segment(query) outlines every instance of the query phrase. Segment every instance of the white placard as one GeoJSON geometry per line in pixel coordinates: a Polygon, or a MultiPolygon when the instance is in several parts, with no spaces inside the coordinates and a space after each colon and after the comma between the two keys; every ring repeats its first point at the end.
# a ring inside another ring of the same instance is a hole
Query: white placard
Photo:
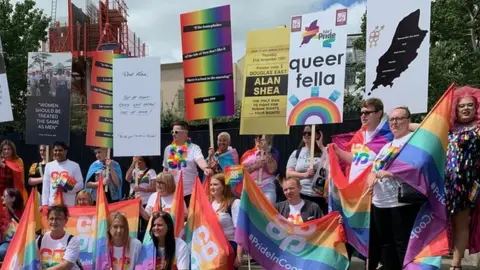
{"type": "Polygon", "coordinates": [[[287,116],[287,126],[335,123],[342,123],[344,92],[346,53],[347,31],[347,8],[333,9],[314,13],[291,17],[290,54],[288,89],[287,116]]]}
{"type": "Polygon", "coordinates": [[[161,155],[161,123],[160,119],[161,109],[160,69],[161,65],[160,58],[154,57],[147,57],[145,58],[124,58],[114,59],[113,64],[113,134],[114,156],[144,156],[161,155]]]}
{"type": "Polygon", "coordinates": [[[13,116],[11,103],[9,90],[6,72],[6,69],[4,61],[3,50],[2,44],[0,38],[0,122],[6,122],[13,121],[13,116]]]}
{"type": "Polygon", "coordinates": [[[367,13],[366,76],[365,98],[375,97],[383,100],[386,113],[399,106],[408,106],[412,113],[420,113],[427,112],[429,63],[429,52],[431,0],[369,0],[367,13]]]}

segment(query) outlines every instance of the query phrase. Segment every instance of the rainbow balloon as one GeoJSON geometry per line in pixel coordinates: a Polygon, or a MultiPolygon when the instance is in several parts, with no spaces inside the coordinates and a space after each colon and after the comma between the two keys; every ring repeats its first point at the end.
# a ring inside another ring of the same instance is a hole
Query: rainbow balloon
{"type": "Polygon", "coordinates": [[[336,104],[330,100],[326,98],[318,97],[312,97],[304,100],[295,105],[289,115],[287,124],[290,126],[305,125],[311,124],[308,121],[309,118],[314,117],[319,117],[323,124],[335,123],[339,123],[342,121],[342,117],[338,108],[336,104]]]}
{"type": "Polygon", "coordinates": [[[230,5],[181,14],[182,43],[183,59],[183,67],[185,82],[185,100],[186,116],[187,120],[191,120],[204,119],[225,116],[229,116],[234,114],[234,91],[232,50],[230,12],[230,5]]]}

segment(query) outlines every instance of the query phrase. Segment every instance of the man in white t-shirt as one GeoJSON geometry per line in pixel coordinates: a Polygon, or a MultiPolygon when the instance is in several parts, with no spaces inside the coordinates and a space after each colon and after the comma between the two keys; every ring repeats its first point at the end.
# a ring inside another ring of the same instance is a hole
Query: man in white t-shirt
{"type": "Polygon", "coordinates": [[[188,124],[184,121],[173,123],[172,132],[173,140],[172,144],[166,147],[164,153],[164,160],[163,162],[164,172],[171,172],[175,177],[176,184],[179,180],[180,170],[183,174],[184,196],[187,206],[189,205],[190,199],[192,193],[195,180],[198,175],[197,165],[203,171],[205,175],[212,175],[212,169],[208,167],[207,161],[205,159],[199,146],[191,142],[188,136],[188,124]]]}
{"type": "Polygon", "coordinates": [[[53,154],[54,160],[46,164],[43,178],[42,199],[42,206],[49,206],[60,203],[69,206],[75,206],[75,199],[76,193],[84,187],[83,177],[78,163],[71,161],[66,158],[68,149],[67,145],[63,142],[55,142],[53,146],[53,154]]]}
{"type": "Polygon", "coordinates": [[[294,224],[301,224],[311,220],[317,219],[323,216],[320,207],[316,204],[307,200],[301,199],[300,195],[301,185],[299,179],[294,177],[290,177],[283,180],[282,187],[287,200],[282,202],[276,203],[275,206],[278,212],[284,217],[294,224]]]}
{"type": "Polygon", "coordinates": [[[400,186],[403,181],[391,173],[387,170],[385,170],[408,140],[412,134],[409,129],[410,120],[411,114],[407,107],[400,107],[395,109],[391,112],[389,120],[390,128],[394,136],[393,142],[387,144],[381,149],[374,162],[373,171],[376,175],[376,180],[368,185],[373,192],[371,216],[372,220],[370,229],[375,232],[370,236],[371,245],[380,247],[381,260],[385,269],[401,269],[403,264],[411,233],[420,205],[401,203],[398,200],[398,191],[400,186]]]}
{"type": "Polygon", "coordinates": [[[51,269],[49,270],[64,269],[79,270],[80,268],[79,258],[80,254],[79,242],[76,237],[66,232],[64,228],[68,218],[68,208],[64,205],[54,205],[49,208],[47,216],[50,231],[38,237],[36,241],[40,258],[40,262],[42,269],[51,269]]]}

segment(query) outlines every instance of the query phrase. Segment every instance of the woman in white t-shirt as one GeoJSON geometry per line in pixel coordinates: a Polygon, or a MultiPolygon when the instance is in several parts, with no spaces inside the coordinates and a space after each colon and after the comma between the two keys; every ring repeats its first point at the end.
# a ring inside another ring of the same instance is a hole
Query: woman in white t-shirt
{"type": "MultiPolygon", "coordinates": [[[[145,208],[141,207],[141,215],[144,220],[148,221],[151,215],[156,204],[158,204],[158,209],[165,212],[170,213],[173,203],[174,197],[176,190],[176,186],[173,174],[163,172],[156,176],[156,188],[157,192],[153,193],[150,197],[145,208]]],[[[188,213],[186,204],[183,199],[184,212],[185,218],[188,213]]]]}
{"type": "Polygon", "coordinates": [[[142,199],[142,205],[145,207],[151,194],[156,191],[155,183],[154,182],[156,178],[156,173],[151,167],[151,158],[143,156],[135,156],[126,174],[126,180],[131,183],[130,186],[130,196],[132,197],[134,196],[142,199]]]}
{"type": "Polygon", "coordinates": [[[313,168],[310,168],[311,147],[311,139],[312,133],[311,126],[305,126],[303,132],[303,139],[298,149],[293,151],[288,160],[286,174],[287,177],[295,177],[300,179],[301,189],[300,194],[302,199],[311,201],[319,205],[324,215],[327,214],[328,210],[327,204],[325,199],[323,196],[323,190],[327,173],[326,169],[328,168],[327,163],[326,150],[323,144],[323,135],[318,126],[316,126],[314,152],[314,164],[313,168]]]}
{"type": "Polygon", "coordinates": [[[152,226],[150,232],[152,239],[156,249],[156,269],[169,269],[188,270],[190,267],[190,252],[186,243],[182,239],[174,237],[174,225],[171,216],[167,212],[161,211],[152,213],[152,226]]]}
{"type": "Polygon", "coordinates": [[[137,262],[142,246],[141,242],[137,239],[129,237],[129,227],[127,218],[122,213],[112,213],[108,220],[108,240],[111,244],[109,251],[113,270],[133,270],[137,262]]]}
{"type": "Polygon", "coordinates": [[[242,251],[235,241],[235,230],[237,223],[240,206],[240,200],[235,198],[230,187],[225,184],[225,176],[222,172],[211,177],[210,182],[210,194],[209,199],[213,209],[216,213],[225,235],[236,255],[235,264],[238,267],[241,263],[241,257],[242,251]]]}

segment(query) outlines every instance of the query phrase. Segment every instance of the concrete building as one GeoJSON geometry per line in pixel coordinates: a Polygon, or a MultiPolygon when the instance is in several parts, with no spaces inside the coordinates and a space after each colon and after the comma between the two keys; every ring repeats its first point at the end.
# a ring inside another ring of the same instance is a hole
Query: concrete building
{"type": "MultiPolygon", "coordinates": [[[[172,107],[182,110],[184,109],[184,92],[183,63],[170,63],[161,65],[161,83],[163,108],[172,107]]],[[[353,48],[353,42],[361,36],[361,34],[353,34],[348,36],[347,43],[346,85],[346,89],[352,91],[355,89],[358,74],[355,73],[352,69],[352,64],[365,61],[365,52],[353,48]]],[[[241,101],[243,91],[244,69],[244,57],[242,57],[233,65],[234,71],[234,80],[236,101],[241,101]]]]}

